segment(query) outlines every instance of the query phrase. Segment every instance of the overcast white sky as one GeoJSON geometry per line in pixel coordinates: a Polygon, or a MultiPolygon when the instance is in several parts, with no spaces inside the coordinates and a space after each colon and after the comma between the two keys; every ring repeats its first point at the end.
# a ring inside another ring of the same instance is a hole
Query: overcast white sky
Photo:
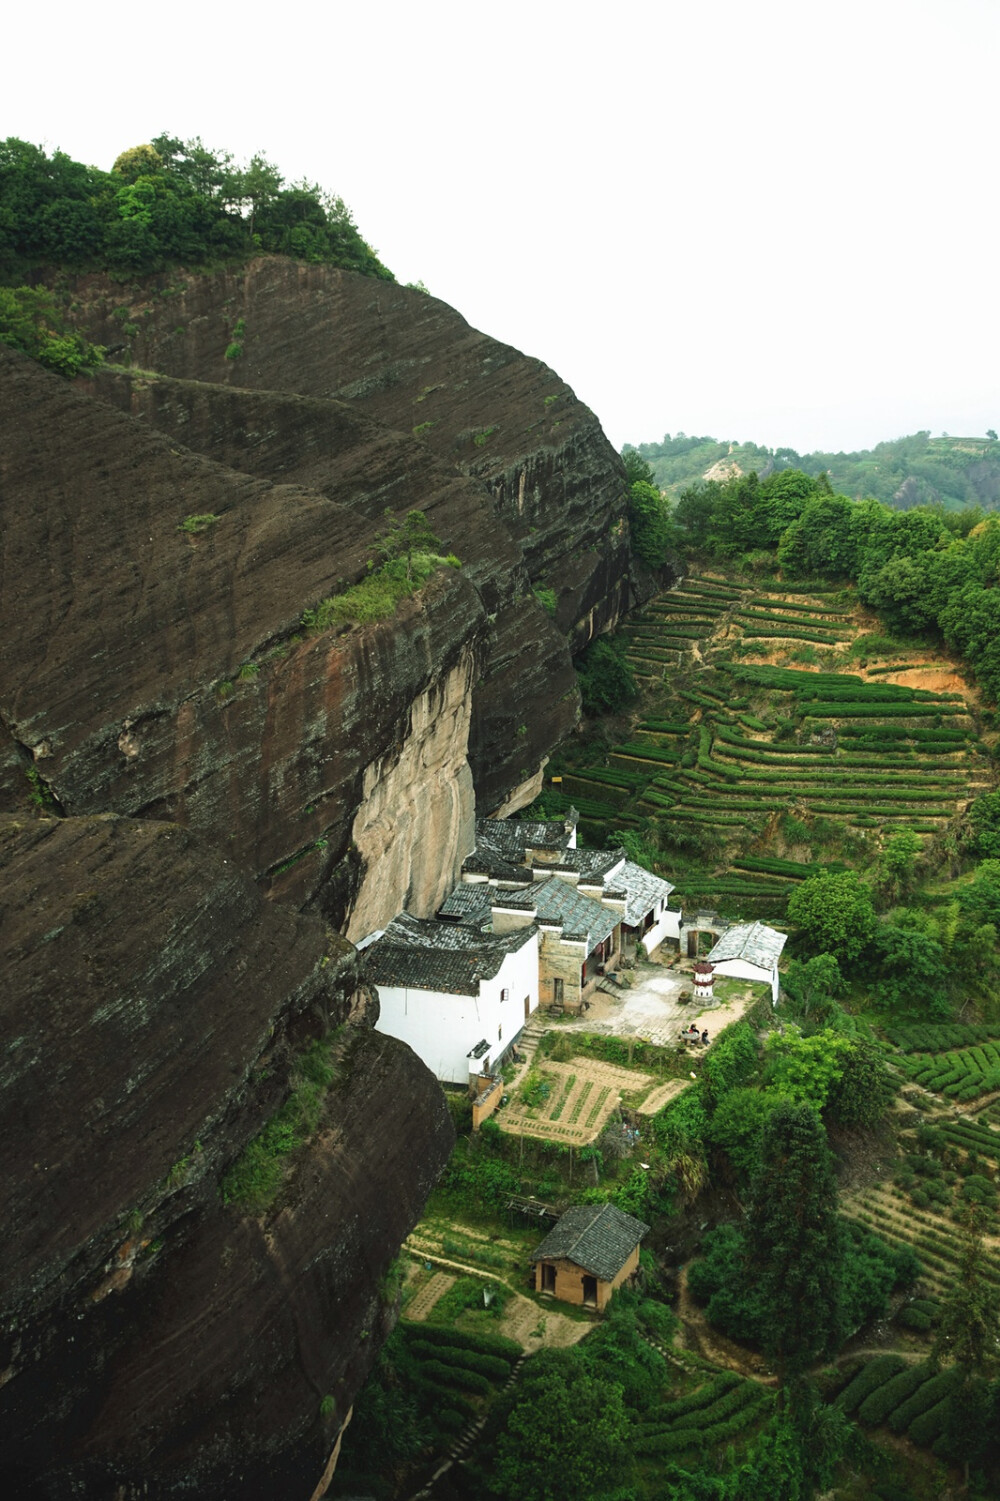
{"type": "Polygon", "coordinates": [[[42,15],[22,7],[6,19],[0,136],[15,135],[108,168],[119,151],[165,130],[247,158],[260,149],[293,181],[304,176],[345,197],[363,233],[402,281],[419,279],[483,330],[545,360],[596,410],[615,446],[682,431],[799,448],[855,448],[921,428],[970,435],[1000,426],[997,145],[1000,0],[661,0],[657,3],[512,0],[490,7],[471,0],[230,6],[177,0],[167,8],[100,0],[80,13],[42,15]]]}

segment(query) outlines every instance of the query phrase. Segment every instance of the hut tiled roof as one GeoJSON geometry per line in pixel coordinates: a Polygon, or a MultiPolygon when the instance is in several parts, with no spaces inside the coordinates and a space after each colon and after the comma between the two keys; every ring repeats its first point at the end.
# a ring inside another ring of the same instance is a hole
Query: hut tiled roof
{"type": "Polygon", "coordinates": [[[578,1206],[567,1210],[532,1255],[531,1261],[566,1259],[603,1281],[613,1281],[650,1227],[609,1203],[597,1206],[578,1206]]]}

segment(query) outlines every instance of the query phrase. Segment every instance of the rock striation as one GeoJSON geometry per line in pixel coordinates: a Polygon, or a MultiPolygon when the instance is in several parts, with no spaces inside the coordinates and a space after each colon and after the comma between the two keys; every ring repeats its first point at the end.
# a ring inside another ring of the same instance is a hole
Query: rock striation
{"type": "Polygon", "coordinates": [[[305,1496],[321,1474],[331,1435],[319,1409],[328,1396],[342,1420],[394,1313],[378,1286],[450,1149],[453,1130],[439,1088],[409,1049],[371,1030],[378,1010],[351,948],[321,921],[267,900],[232,861],[177,824],[106,816],[0,822],[0,875],[4,890],[2,1019],[7,1044],[0,1086],[5,1232],[0,1250],[3,1314],[0,1326],[0,1472],[7,1495],[131,1497],[139,1494],[274,1497],[276,1476],[299,1476],[305,1496]],[[314,1136],[293,1160],[276,1203],[266,1217],[220,1202],[219,1175],[280,1104],[304,1046],[334,1031],[335,1071],[314,1136]]]}
{"type": "Polygon", "coordinates": [[[373,1031],[378,1003],[351,942],[406,909],[432,915],[473,844],[475,812],[510,812],[534,796],[546,758],[579,713],[571,653],[618,618],[633,593],[621,466],[594,419],[552,371],[473,330],[450,308],[422,294],[333,270],[267,258],[205,278],[176,274],[126,289],[92,277],[78,283],[76,316],[92,336],[132,362],[71,386],[0,346],[0,591],[0,939],[5,1050],[0,1080],[6,1237],[0,1251],[0,1479],[11,1496],[267,1498],[313,1493],[337,1432],[395,1314],[389,1267],[447,1157],[454,1135],[439,1087],[408,1049],[373,1031]],[[388,620],[322,630],[304,628],[303,613],[364,578],[387,519],[418,508],[462,567],[441,566],[388,620]],[[333,1077],[269,1204],[226,1201],[227,1174],[300,1087],[302,1060],[320,1042],[330,1049],[333,1077]],[[534,590],[555,596],[553,620],[534,590]]]}

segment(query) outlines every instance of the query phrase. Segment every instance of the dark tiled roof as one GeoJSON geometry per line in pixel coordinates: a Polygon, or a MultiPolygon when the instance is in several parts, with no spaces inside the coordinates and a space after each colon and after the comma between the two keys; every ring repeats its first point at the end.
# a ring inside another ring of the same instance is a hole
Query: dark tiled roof
{"type": "Polygon", "coordinates": [[[456,921],[481,930],[490,926],[492,905],[497,890],[487,882],[462,882],[453,889],[439,909],[439,917],[456,921]]]}
{"type": "Polygon", "coordinates": [[[613,1280],[650,1227],[609,1203],[598,1206],[577,1206],[566,1211],[549,1234],[532,1254],[531,1261],[567,1259],[604,1281],[613,1280]]]}
{"type": "Polygon", "coordinates": [[[707,957],[710,962],[719,963],[728,960],[742,959],[761,968],[769,970],[777,963],[788,936],[758,921],[751,924],[741,924],[730,927],[717,942],[707,957]]]}
{"type": "Polygon", "coordinates": [[[494,892],[495,906],[521,911],[535,909],[538,923],[557,924],[562,927],[564,938],[588,942],[588,953],[610,935],[621,920],[621,913],[578,891],[576,887],[556,877],[551,878],[518,892],[494,892]]]}
{"type": "Polygon", "coordinates": [[[578,874],[583,884],[599,884],[625,859],[625,852],[621,848],[614,850],[597,850],[580,848],[566,850],[556,863],[555,869],[572,871],[578,874]]]}
{"type": "Polygon", "coordinates": [[[527,857],[527,849],[565,850],[571,835],[565,825],[572,820],[548,821],[529,821],[513,819],[476,819],[476,848],[463,864],[463,870],[500,878],[516,878],[527,857]]]}
{"type": "Polygon", "coordinates": [[[464,924],[416,919],[404,913],[393,919],[381,937],[364,951],[370,977],[377,984],[429,990],[452,994],[477,995],[481,981],[497,975],[507,954],[518,951],[536,930],[531,925],[503,935],[483,934],[464,924]]]}

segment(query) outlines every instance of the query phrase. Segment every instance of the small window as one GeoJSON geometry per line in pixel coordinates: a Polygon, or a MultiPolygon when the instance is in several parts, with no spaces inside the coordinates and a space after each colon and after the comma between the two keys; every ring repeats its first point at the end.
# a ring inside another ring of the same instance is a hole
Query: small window
{"type": "Polygon", "coordinates": [[[502,1024],[498,1028],[498,1041],[502,1040],[502,1024]]]}
{"type": "Polygon", "coordinates": [[[510,992],[508,988],[502,988],[500,998],[502,1004],[507,1002],[510,996],[510,992]]]}

